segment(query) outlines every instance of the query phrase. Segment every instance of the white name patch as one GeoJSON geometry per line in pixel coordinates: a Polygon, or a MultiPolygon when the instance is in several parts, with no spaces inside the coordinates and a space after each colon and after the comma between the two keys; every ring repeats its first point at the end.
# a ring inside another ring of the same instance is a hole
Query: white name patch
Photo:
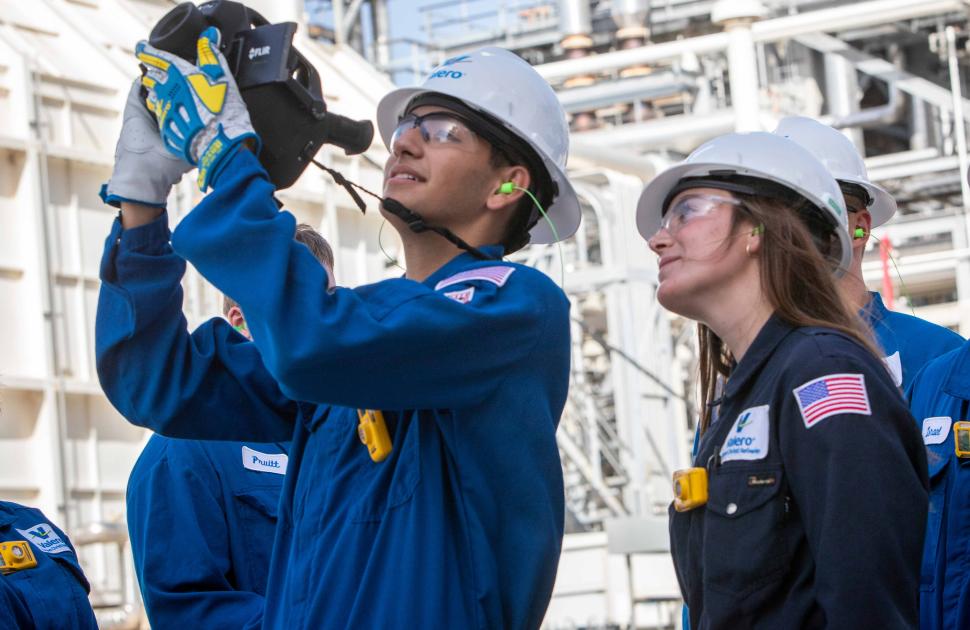
{"type": "Polygon", "coordinates": [[[66,544],[49,524],[45,523],[40,523],[25,530],[17,529],[17,531],[38,548],[46,553],[53,554],[70,551],[70,547],[66,544]]]}
{"type": "Polygon", "coordinates": [[[268,454],[257,451],[246,446],[242,446],[242,458],[243,466],[247,469],[259,472],[266,472],[285,475],[288,461],[288,456],[285,454],[268,454]]]}
{"type": "Polygon", "coordinates": [[[732,427],[719,453],[722,462],[734,460],[755,460],[764,458],[768,455],[769,441],[769,404],[751,408],[741,412],[732,427]]]}
{"type": "Polygon", "coordinates": [[[883,361],[890,373],[896,386],[898,387],[902,385],[903,379],[901,361],[900,356],[898,351],[890,355],[883,357],[883,361]]]}
{"type": "Polygon", "coordinates": [[[501,288],[516,269],[514,267],[506,266],[491,266],[489,267],[482,267],[461,272],[440,281],[435,286],[436,291],[452,285],[476,280],[490,282],[501,288]]]}
{"type": "Polygon", "coordinates": [[[475,291],[474,287],[465,288],[467,289],[443,293],[445,296],[462,304],[466,304],[472,301],[475,291]]]}
{"type": "Polygon", "coordinates": [[[949,436],[952,423],[951,417],[943,416],[941,417],[928,417],[923,420],[922,433],[925,445],[942,444],[949,436]]]}

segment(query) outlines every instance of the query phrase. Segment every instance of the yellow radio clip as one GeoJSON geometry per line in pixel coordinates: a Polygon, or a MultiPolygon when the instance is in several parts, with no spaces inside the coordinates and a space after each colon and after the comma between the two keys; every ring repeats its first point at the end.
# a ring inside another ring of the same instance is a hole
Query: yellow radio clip
{"type": "Polygon", "coordinates": [[[700,467],[694,467],[673,472],[674,507],[676,511],[681,512],[689,511],[708,503],[708,488],[707,469],[700,467]]]}
{"type": "Polygon", "coordinates": [[[359,424],[357,429],[359,439],[367,448],[371,459],[375,462],[381,462],[389,456],[392,450],[392,444],[383,415],[380,410],[358,409],[359,424]]]}
{"type": "Polygon", "coordinates": [[[959,421],[954,423],[953,430],[956,456],[961,459],[970,458],[970,421],[959,421]]]}
{"type": "Polygon", "coordinates": [[[37,563],[29,543],[25,541],[6,541],[0,543],[0,574],[7,574],[22,570],[36,567],[37,563]]]}

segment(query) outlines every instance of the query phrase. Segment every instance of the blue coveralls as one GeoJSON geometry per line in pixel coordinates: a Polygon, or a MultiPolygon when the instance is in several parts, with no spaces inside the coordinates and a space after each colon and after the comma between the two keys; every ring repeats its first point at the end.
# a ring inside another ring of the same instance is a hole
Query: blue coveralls
{"type": "Polygon", "coordinates": [[[351,289],[327,290],[327,273],[305,247],[293,241],[296,220],[273,203],[273,188],[255,157],[243,151],[233,157],[215,188],[169,235],[166,217],[124,232],[117,221],[105,245],[97,319],[98,376],[109,399],[130,421],[176,438],[276,441],[293,437],[268,582],[264,628],[538,628],[554,584],[564,524],[563,479],[555,432],[566,398],[569,373],[569,301],[547,276],[529,267],[459,255],[422,282],[399,278],[351,289]],[[242,306],[255,342],[243,344],[223,319],[210,320],[189,335],[181,310],[185,259],[242,306]],[[394,447],[389,459],[375,464],[357,437],[357,408],[383,409],[394,447]]]}
{"type": "Polygon", "coordinates": [[[885,361],[896,378],[896,384],[905,391],[921,368],[932,359],[961,346],[964,340],[960,335],[944,327],[904,313],[888,310],[877,292],[870,292],[870,302],[860,313],[873,329],[878,343],[886,355],[885,361]],[[901,367],[901,374],[896,372],[901,367]]]}
{"type": "Polygon", "coordinates": [[[795,328],[774,315],[763,327],[726,382],[715,422],[702,436],[694,465],[708,469],[708,503],[687,512],[670,511],[672,553],[679,583],[689,609],[690,627],[699,630],[762,628],[851,628],[910,629],[917,623],[917,585],[927,502],[925,452],[902,396],[877,358],[846,336],[825,328],[795,328]]]}
{"type": "Polygon", "coordinates": [[[134,466],[127,488],[127,519],[135,567],[149,621],[157,628],[257,628],[261,625],[278,505],[287,463],[287,443],[274,444],[183,440],[153,435],[134,466]]]}
{"type": "Polygon", "coordinates": [[[928,459],[930,480],[930,509],[924,546],[920,586],[920,627],[924,630],[964,630],[970,628],[970,460],[956,458],[953,428],[954,422],[970,420],[970,341],[959,348],[929,362],[913,381],[909,391],[912,413],[922,431],[928,459]]]}
{"type": "Polygon", "coordinates": [[[52,524],[40,510],[0,500],[0,542],[28,541],[38,566],[0,576],[0,630],[62,630],[68,628],[72,630],[97,630],[97,623],[87,596],[90,586],[79,564],[75,549],[64,532],[52,524]]]}

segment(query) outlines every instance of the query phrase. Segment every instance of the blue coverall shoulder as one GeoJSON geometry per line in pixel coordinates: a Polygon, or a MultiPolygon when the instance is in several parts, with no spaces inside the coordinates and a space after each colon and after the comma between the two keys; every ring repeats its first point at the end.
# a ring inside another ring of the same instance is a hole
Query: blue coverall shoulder
{"type": "Polygon", "coordinates": [[[970,343],[928,362],[914,380],[908,391],[912,411],[926,448],[930,479],[930,510],[927,522],[921,570],[920,595],[920,629],[925,630],[962,630],[970,627],[970,568],[967,564],[967,549],[970,542],[970,460],[958,457],[955,451],[954,425],[970,419],[970,343]]]}
{"type": "Polygon", "coordinates": [[[0,500],[0,542],[25,541],[29,543],[37,563],[36,567],[1,575],[0,603],[6,601],[13,605],[11,612],[17,621],[17,630],[59,630],[64,628],[97,630],[97,623],[87,596],[90,586],[80,566],[76,551],[66,534],[56,526],[38,509],[0,500]]]}
{"type": "Polygon", "coordinates": [[[874,331],[878,343],[885,353],[885,360],[893,372],[899,370],[899,385],[904,391],[908,388],[913,378],[927,362],[934,358],[961,346],[964,340],[960,335],[947,328],[908,314],[887,309],[884,304],[879,293],[870,292],[870,302],[861,312],[874,331]]]}
{"type": "Polygon", "coordinates": [[[128,522],[132,549],[147,615],[154,625],[173,628],[187,623],[210,627],[255,627],[261,619],[280,494],[287,465],[287,444],[243,443],[176,439],[153,435],[133,468],[127,492],[128,522]],[[183,563],[172,561],[171,550],[177,548],[182,556],[193,558],[193,570],[187,570],[183,563]]]}
{"type": "Polygon", "coordinates": [[[137,239],[109,238],[102,260],[103,286],[98,309],[98,370],[109,400],[141,424],[177,436],[268,441],[289,426],[292,439],[268,581],[264,628],[323,627],[539,627],[552,592],[563,534],[564,498],[556,428],[566,400],[569,376],[569,302],[545,274],[500,261],[485,264],[463,253],[421,282],[400,278],[352,289],[328,290],[328,278],[316,258],[293,242],[294,217],[274,205],[271,185],[254,157],[243,151],[233,157],[218,185],[179,225],[169,244],[166,224],[145,225],[137,239]],[[181,314],[183,258],[242,306],[258,350],[244,370],[226,355],[236,350],[215,324],[189,334],[181,314]],[[393,445],[391,455],[379,464],[372,461],[357,435],[358,409],[382,410],[393,445]]]}
{"type": "Polygon", "coordinates": [[[684,513],[671,510],[672,553],[693,628],[730,629],[741,627],[856,627],[911,628],[917,618],[918,565],[926,507],[925,457],[904,402],[881,361],[844,333],[824,328],[797,328],[775,316],[769,319],[728,379],[718,409],[718,421],[702,435],[695,464],[707,469],[709,497],[705,505],[684,513]],[[872,529],[888,519],[895,523],[889,535],[872,536],[872,529]],[[896,577],[892,581],[871,578],[888,572],[896,577]]]}

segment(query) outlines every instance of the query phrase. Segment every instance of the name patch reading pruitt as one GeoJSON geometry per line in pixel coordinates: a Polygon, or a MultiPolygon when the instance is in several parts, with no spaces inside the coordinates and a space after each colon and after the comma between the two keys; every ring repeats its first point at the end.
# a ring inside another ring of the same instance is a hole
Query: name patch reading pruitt
{"type": "Polygon", "coordinates": [[[52,527],[46,523],[40,523],[27,529],[17,529],[17,531],[39,549],[49,554],[53,554],[70,551],[70,547],[63,541],[52,527]]]}
{"type": "Polygon", "coordinates": [[[740,413],[730,431],[719,453],[722,462],[734,460],[756,460],[765,458],[768,454],[769,442],[769,405],[763,405],[744,410],[740,413]]]}
{"type": "Polygon", "coordinates": [[[257,451],[246,446],[242,446],[242,458],[243,466],[247,469],[259,472],[266,472],[285,475],[288,461],[288,456],[282,453],[276,454],[268,454],[257,451]]]}

